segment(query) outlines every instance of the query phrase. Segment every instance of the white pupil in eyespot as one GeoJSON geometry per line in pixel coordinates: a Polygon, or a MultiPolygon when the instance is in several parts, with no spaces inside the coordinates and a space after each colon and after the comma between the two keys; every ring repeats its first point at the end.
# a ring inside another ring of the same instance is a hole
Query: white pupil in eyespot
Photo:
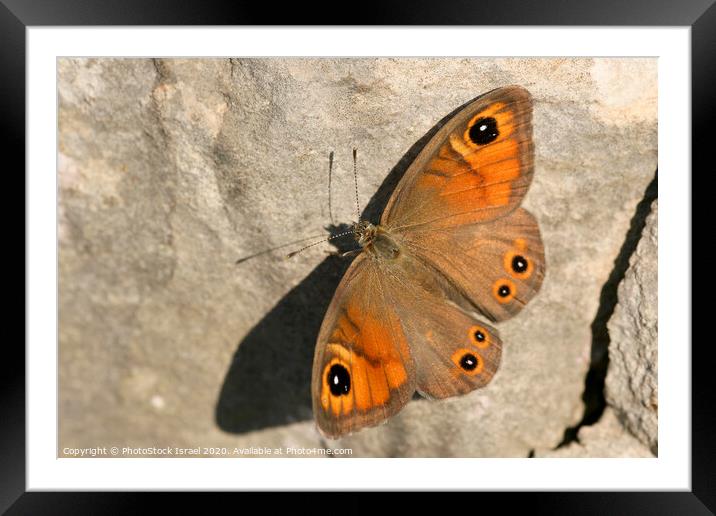
{"type": "Polygon", "coordinates": [[[484,124],[479,127],[480,132],[481,131],[485,131],[487,129],[487,125],[485,124],[484,124]]]}

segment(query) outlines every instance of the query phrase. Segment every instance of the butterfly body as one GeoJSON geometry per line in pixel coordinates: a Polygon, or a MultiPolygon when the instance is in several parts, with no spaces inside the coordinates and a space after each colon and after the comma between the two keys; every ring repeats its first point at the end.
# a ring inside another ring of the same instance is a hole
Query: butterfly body
{"type": "Polygon", "coordinates": [[[360,221],[354,225],[354,232],[356,240],[363,250],[376,259],[391,261],[397,259],[400,255],[401,248],[394,238],[386,228],[366,221],[360,221]]]}
{"type": "Polygon", "coordinates": [[[334,438],[383,422],[399,411],[417,392],[428,398],[444,398],[464,394],[488,384],[500,366],[502,342],[492,323],[514,316],[539,291],[545,272],[544,251],[536,219],[519,205],[527,190],[533,172],[532,105],[530,94],[518,86],[497,89],[468,103],[437,131],[406,171],[386,207],[378,225],[362,220],[353,226],[355,237],[362,251],[347,270],[328,309],[318,337],[314,360],[312,386],[314,415],[322,434],[334,438]]]}

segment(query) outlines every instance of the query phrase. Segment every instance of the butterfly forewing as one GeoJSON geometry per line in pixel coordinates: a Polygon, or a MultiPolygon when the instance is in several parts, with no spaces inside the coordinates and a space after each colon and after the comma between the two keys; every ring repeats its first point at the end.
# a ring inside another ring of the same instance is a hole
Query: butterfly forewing
{"type": "Polygon", "coordinates": [[[433,228],[444,228],[491,220],[506,214],[518,206],[527,191],[533,174],[532,103],[530,94],[523,87],[511,86],[492,91],[469,103],[443,126],[437,132],[412,163],[399,183],[382,216],[381,224],[392,230],[406,230],[413,227],[427,225],[433,228]]]}
{"type": "Polygon", "coordinates": [[[387,291],[376,261],[362,253],[356,258],[341,282],[325,316],[319,335],[314,359],[312,385],[314,415],[323,434],[329,437],[344,435],[364,427],[378,424],[400,410],[415,392],[415,368],[408,341],[391,298],[395,296],[387,291]]]}

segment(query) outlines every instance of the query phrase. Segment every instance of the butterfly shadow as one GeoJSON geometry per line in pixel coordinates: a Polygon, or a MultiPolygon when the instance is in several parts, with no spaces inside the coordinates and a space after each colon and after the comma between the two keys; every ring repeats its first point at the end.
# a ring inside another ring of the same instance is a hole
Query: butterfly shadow
{"type": "MultiPolygon", "coordinates": [[[[338,284],[351,262],[350,258],[329,255],[303,280],[286,294],[249,332],[239,343],[222,386],[215,410],[215,421],[223,431],[240,434],[299,421],[312,419],[311,381],[313,354],[321,323],[338,284]]],[[[443,118],[412,146],[392,169],[363,211],[361,219],[377,223],[393,191],[413,160],[436,132],[467,104],[476,99],[472,99],[443,118]]],[[[339,253],[355,249],[356,245],[351,236],[331,240],[339,253]]],[[[326,228],[331,236],[350,230],[349,224],[331,225],[326,228]]]]}

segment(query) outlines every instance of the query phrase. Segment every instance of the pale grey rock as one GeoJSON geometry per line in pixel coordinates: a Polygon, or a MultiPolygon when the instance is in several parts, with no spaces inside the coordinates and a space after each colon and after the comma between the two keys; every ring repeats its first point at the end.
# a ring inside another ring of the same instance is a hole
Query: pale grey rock
{"type": "Polygon", "coordinates": [[[598,422],[591,426],[583,426],[578,433],[578,441],[554,450],[539,450],[534,453],[536,458],[546,457],[553,458],[587,458],[591,457],[614,458],[654,458],[654,454],[643,443],[626,431],[611,408],[607,408],[598,422]]]}
{"type": "Polygon", "coordinates": [[[656,454],[658,446],[658,388],[657,384],[658,326],[658,290],[657,235],[658,201],[654,201],[640,240],[618,292],[619,301],[608,324],[610,338],[609,353],[610,362],[606,380],[606,398],[628,430],[637,437],[656,454]]]}
{"type": "Polygon", "coordinates": [[[656,59],[107,59],[60,59],[58,65],[59,103],[59,182],[60,450],[66,446],[100,446],[353,447],[355,456],[525,456],[533,449],[552,449],[582,414],[581,396],[590,359],[591,324],[599,305],[600,290],[610,273],[636,207],[657,167],[656,59]],[[515,82],[529,88],[535,99],[536,174],[525,204],[539,219],[547,254],[547,276],[541,292],[519,316],[499,326],[505,346],[502,367],[487,389],[444,402],[415,401],[385,425],[333,442],[321,438],[311,421],[310,372],[316,334],[325,310],[347,262],[325,257],[326,245],[311,248],[289,261],[277,253],[234,265],[240,256],[306,236],[327,234],[322,228],[330,222],[326,199],[328,152],[335,151],[334,204],[336,221],[350,222],[354,216],[351,149],[357,146],[360,200],[374,216],[387,189],[369,203],[394,165],[446,114],[482,92],[515,82]]]}

